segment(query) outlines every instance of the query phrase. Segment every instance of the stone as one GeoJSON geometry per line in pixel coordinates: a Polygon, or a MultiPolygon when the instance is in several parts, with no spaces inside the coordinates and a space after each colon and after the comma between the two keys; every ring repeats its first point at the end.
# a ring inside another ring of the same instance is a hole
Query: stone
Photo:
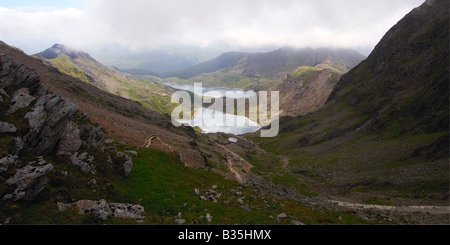
{"type": "Polygon", "coordinates": [[[111,144],[115,142],[115,140],[113,139],[105,139],[105,144],[111,144]]]}
{"type": "Polygon", "coordinates": [[[285,213],[282,213],[278,215],[277,218],[277,222],[279,223],[281,219],[289,218],[287,217],[289,216],[285,213]]]}
{"type": "Polygon", "coordinates": [[[4,157],[0,159],[0,174],[9,170],[7,169],[12,165],[16,165],[18,161],[18,156],[9,155],[9,156],[4,157]]]}
{"type": "Polygon", "coordinates": [[[241,206],[240,207],[240,208],[248,212],[251,212],[250,207],[247,205],[243,205],[241,206]]]}
{"type": "Polygon", "coordinates": [[[305,224],[297,220],[292,220],[291,224],[292,223],[294,225],[305,225],[305,224]]]}
{"type": "Polygon", "coordinates": [[[200,191],[198,189],[194,189],[194,194],[196,195],[200,195],[200,191]]]}
{"type": "Polygon", "coordinates": [[[134,156],[138,156],[138,153],[136,151],[126,150],[125,153],[130,154],[134,156]]]}
{"type": "Polygon", "coordinates": [[[17,132],[17,128],[13,125],[6,122],[0,122],[0,133],[13,133],[17,132]]]}
{"type": "Polygon", "coordinates": [[[77,207],[79,210],[79,214],[83,215],[88,214],[93,214],[97,218],[101,220],[105,221],[111,218],[128,219],[141,220],[145,218],[144,213],[144,207],[138,205],[119,203],[108,203],[103,199],[98,201],[84,200],[80,200],[74,203],[68,204],[61,203],[57,203],[58,211],[61,212],[67,211],[66,210],[71,207],[77,207]]]}
{"type": "Polygon", "coordinates": [[[117,152],[116,156],[124,159],[122,164],[124,171],[125,176],[127,177],[131,172],[133,164],[133,162],[132,158],[125,154],[121,152],[117,152]]]}
{"type": "Polygon", "coordinates": [[[93,166],[92,164],[94,160],[94,156],[90,156],[85,152],[81,154],[80,154],[76,152],[72,155],[70,157],[72,164],[79,167],[81,171],[85,174],[86,174],[92,171],[93,170],[93,166]]]}
{"type": "Polygon", "coordinates": [[[17,187],[12,194],[7,195],[4,199],[12,199],[16,201],[23,199],[23,200],[30,201],[34,200],[43,189],[44,189],[48,182],[46,175],[54,169],[53,164],[46,164],[45,160],[39,157],[39,161],[34,161],[29,163],[24,167],[16,171],[15,175],[8,179],[5,183],[9,185],[14,185],[17,187]]]}
{"type": "Polygon", "coordinates": [[[240,204],[244,204],[244,202],[242,198],[239,198],[235,201],[240,204]]]}
{"type": "Polygon", "coordinates": [[[179,225],[183,225],[186,221],[185,219],[176,219],[176,223],[179,225]]]}
{"type": "Polygon", "coordinates": [[[28,107],[35,99],[33,96],[29,95],[29,91],[28,88],[22,88],[15,92],[14,92],[13,96],[11,100],[11,104],[9,109],[6,114],[6,115],[10,115],[22,108],[28,107]]]}
{"type": "Polygon", "coordinates": [[[207,222],[211,222],[213,217],[208,213],[207,213],[205,217],[207,222]]]}

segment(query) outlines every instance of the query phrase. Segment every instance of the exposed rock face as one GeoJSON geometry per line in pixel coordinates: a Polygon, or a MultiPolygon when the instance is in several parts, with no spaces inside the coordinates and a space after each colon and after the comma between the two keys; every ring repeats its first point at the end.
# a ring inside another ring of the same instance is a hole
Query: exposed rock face
{"type": "Polygon", "coordinates": [[[118,203],[108,203],[104,200],[97,201],[85,200],[81,200],[74,203],[68,204],[58,203],[58,211],[62,212],[66,210],[71,207],[77,207],[79,210],[79,214],[92,214],[99,219],[106,221],[111,218],[130,219],[140,220],[144,219],[144,207],[137,205],[118,203]]]}
{"type": "Polygon", "coordinates": [[[340,75],[340,73],[334,70],[328,68],[324,69],[313,67],[299,67],[293,74],[289,74],[285,77],[273,85],[270,89],[272,91],[280,91],[280,115],[285,116],[294,116],[305,115],[315,111],[324,105],[331,93],[340,75]]]}
{"type": "Polygon", "coordinates": [[[40,79],[38,75],[31,69],[25,66],[18,62],[14,62],[12,61],[4,55],[0,55],[0,58],[2,66],[0,72],[0,86],[7,94],[11,94],[16,91],[22,88],[27,88],[31,94],[36,94],[40,86],[40,79]]]}
{"type": "Polygon", "coordinates": [[[67,99],[61,98],[61,94],[48,94],[39,98],[35,105],[24,117],[29,120],[29,122],[31,129],[30,133],[25,138],[25,147],[38,155],[52,153],[54,152],[57,145],[63,137],[69,122],[74,114],[78,111],[78,107],[67,99]]]}
{"type": "Polygon", "coordinates": [[[14,125],[4,122],[0,122],[0,133],[13,133],[17,131],[17,129],[14,125]]]}
{"type": "Polygon", "coordinates": [[[10,194],[5,195],[4,199],[13,199],[15,202],[22,199],[28,201],[34,200],[40,192],[44,189],[48,182],[46,175],[54,169],[53,164],[46,164],[44,159],[40,158],[38,161],[30,162],[24,167],[16,171],[15,175],[7,180],[5,184],[11,185],[15,185],[17,188],[10,194]]]}
{"type": "Polygon", "coordinates": [[[19,109],[27,107],[36,99],[33,96],[29,95],[29,91],[28,88],[22,88],[20,89],[14,93],[11,101],[11,105],[9,111],[8,109],[7,115],[9,115],[13,113],[19,109]]]}
{"type": "Polygon", "coordinates": [[[79,150],[83,142],[80,138],[80,131],[78,125],[71,121],[67,123],[65,131],[59,144],[58,154],[63,154],[68,153],[75,152],[79,150]]]}

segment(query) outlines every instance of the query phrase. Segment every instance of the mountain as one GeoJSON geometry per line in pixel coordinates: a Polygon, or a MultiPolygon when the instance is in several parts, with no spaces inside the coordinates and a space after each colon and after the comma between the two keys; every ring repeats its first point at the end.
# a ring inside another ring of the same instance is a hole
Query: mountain
{"type": "Polygon", "coordinates": [[[147,108],[163,113],[169,114],[174,107],[170,102],[170,96],[173,91],[169,88],[155,83],[139,81],[126,76],[113,69],[109,68],[98,62],[88,54],[84,52],[69,48],[60,44],[55,44],[54,46],[34,56],[40,58],[47,64],[57,68],[59,71],[109,92],[116,94],[125,98],[131,99],[139,102],[147,108]]]}
{"type": "Polygon", "coordinates": [[[290,171],[311,181],[316,189],[331,195],[345,196],[345,200],[356,200],[363,203],[397,205],[425,204],[434,205],[448,205],[449,181],[449,29],[449,10],[448,1],[440,0],[429,0],[408,14],[388,31],[367,59],[344,75],[337,83],[325,105],[317,111],[301,117],[285,117],[280,120],[280,136],[272,139],[251,138],[264,149],[274,153],[288,156],[290,163],[290,171]]]}
{"type": "Polygon", "coordinates": [[[214,59],[180,71],[164,73],[164,77],[176,77],[182,79],[189,79],[188,82],[194,82],[203,81],[206,86],[227,87],[252,88],[256,89],[263,88],[267,88],[271,82],[301,66],[316,66],[320,64],[328,64],[344,73],[362,61],[365,57],[357,52],[349,49],[341,49],[321,48],[315,49],[309,48],[301,49],[297,49],[286,47],[271,52],[263,53],[250,53],[234,52],[226,53],[214,59]]]}

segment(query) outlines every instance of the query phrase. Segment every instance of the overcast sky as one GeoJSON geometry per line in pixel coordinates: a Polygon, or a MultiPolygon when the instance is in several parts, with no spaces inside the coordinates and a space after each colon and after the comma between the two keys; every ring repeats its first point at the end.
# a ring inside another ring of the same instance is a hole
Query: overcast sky
{"type": "Polygon", "coordinates": [[[41,1],[23,0],[0,0],[0,39],[31,54],[42,51],[55,43],[61,43],[88,51],[94,51],[106,47],[127,47],[134,51],[159,49],[180,45],[193,46],[205,48],[220,47],[224,49],[244,50],[267,46],[280,46],[311,47],[327,46],[351,48],[370,51],[390,28],[414,8],[422,4],[425,0],[246,0],[45,0],[41,1]]]}

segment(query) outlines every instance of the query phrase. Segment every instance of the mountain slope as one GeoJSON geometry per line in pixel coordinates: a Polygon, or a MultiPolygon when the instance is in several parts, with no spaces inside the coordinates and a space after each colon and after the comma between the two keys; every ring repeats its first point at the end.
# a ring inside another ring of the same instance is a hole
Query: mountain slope
{"type": "Polygon", "coordinates": [[[59,44],[55,44],[54,46],[42,52],[35,55],[43,60],[47,64],[57,68],[59,71],[109,92],[116,94],[125,98],[131,99],[139,102],[148,108],[163,113],[170,114],[173,107],[170,103],[170,96],[173,91],[169,88],[155,83],[138,81],[127,77],[114,70],[109,68],[98,62],[88,54],[81,51],[75,50],[59,44]]]}
{"type": "Polygon", "coordinates": [[[327,64],[321,64],[314,67],[308,66],[304,66],[300,67],[293,72],[280,79],[269,88],[269,91],[280,91],[280,116],[294,116],[305,115],[315,111],[324,105],[331,93],[335,85],[342,75],[342,72],[327,64]]]}
{"type": "Polygon", "coordinates": [[[449,20],[448,1],[435,0],[428,1],[407,15],[392,28],[386,34],[368,58],[340,79],[327,102],[319,111],[302,117],[282,118],[280,124],[281,135],[272,139],[251,138],[263,148],[277,154],[285,154],[290,158],[290,171],[310,179],[318,189],[332,195],[343,195],[367,203],[390,204],[421,203],[435,203],[448,204],[449,178],[449,131],[449,20]]]}

